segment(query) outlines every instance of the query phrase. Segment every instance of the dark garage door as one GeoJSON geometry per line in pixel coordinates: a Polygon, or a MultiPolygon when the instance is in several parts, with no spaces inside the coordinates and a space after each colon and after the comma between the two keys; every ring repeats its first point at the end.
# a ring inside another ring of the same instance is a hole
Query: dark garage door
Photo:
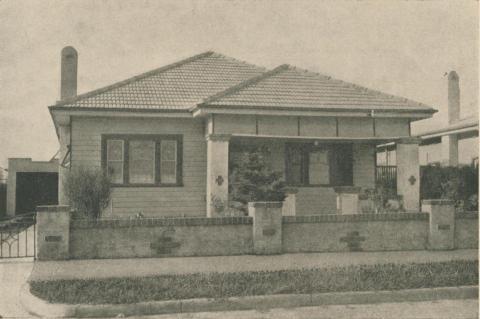
{"type": "Polygon", "coordinates": [[[35,211],[36,206],[41,205],[53,205],[58,203],[58,173],[36,172],[18,172],[16,176],[16,210],[15,214],[19,214],[30,213],[35,211]]]}

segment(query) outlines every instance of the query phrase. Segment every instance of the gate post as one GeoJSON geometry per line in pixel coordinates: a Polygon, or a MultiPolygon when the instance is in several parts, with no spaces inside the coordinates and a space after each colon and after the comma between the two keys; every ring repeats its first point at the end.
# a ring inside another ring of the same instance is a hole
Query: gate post
{"type": "Polygon", "coordinates": [[[54,205],[50,206],[37,206],[36,227],[37,245],[36,258],[39,260],[61,260],[69,258],[69,240],[70,218],[70,207],[62,205],[54,205]]]}
{"type": "Polygon", "coordinates": [[[422,211],[429,213],[429,232],[428,241],[430,250],[447,250],[454,249],[455,218],[455,212],[454,201],[450,200],[422,200],[422,211]]]}

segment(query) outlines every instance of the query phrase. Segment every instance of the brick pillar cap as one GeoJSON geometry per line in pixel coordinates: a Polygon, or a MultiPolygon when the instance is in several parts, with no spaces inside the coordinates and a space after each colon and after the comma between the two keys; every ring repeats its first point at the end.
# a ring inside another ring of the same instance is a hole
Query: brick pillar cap
{"type": "Polygon", "coordinates": [[[361,192],[361,187],[351,186],[337,186],[339,187],[334,187],[334,191],[337,193],[358,194],[361,192]]]}
{"type": "Polygon", "coordinates": [[[266,208],[280,208],[283,206],[283,202],[250,202],[247,204],[251,207],[266,208]]]}
{"type": "Polygon", "coordinates": [[[297,194],[298,192],[298,188],[287,188],[285,191],[286,194],[297,194]]]}
{"type": "Polygon", "coordinates": [[[454,200],[446,199],[428,199],[422,201],[422,204],[429,205],[454,205],[455,201],[454,200]]]}
{"type": "Polygon", "coordinates": [[[70,210],[70,206],[66,205],[44,205],[40,206],[37,206],[36,209],[37,212],[69,212],[70,210]]]}

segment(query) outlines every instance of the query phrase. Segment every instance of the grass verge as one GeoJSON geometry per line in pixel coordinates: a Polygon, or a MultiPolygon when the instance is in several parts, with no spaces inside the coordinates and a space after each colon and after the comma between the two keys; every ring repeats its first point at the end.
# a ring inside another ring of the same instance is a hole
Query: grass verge
{"type": "Polygon", "coordinates": [[[78,280],[35,281],[31,283],[31,294],[53,303],[82,304],[121,304],[163,300],[200,298],[211,298],[279,294],[299,294],[352,291],[392,290],[470,285],[478,285],[478,261],[453,261],[433,263],[396,265],[391,264],[356,266],[316,269],[250,272],[173,275],[133,278],[117,278],[78,280]]]}

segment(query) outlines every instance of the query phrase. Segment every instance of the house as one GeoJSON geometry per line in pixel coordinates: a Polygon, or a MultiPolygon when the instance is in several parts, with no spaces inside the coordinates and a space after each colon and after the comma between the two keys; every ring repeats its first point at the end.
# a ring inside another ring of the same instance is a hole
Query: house
{"type": "MultiPolygon", "coordinates": [[[[419,209],[419,191],[418,139],[410,137],[410,122],[431,117],[435,110],[426,105],[365,88],[284,64],[270,70],[212,52],[206,52],[88,93],[76,95],[77,52],[72,46],[62,49],[61,100],[49,107],[59,140],[61,161],[71,163],[60,167],[59,180],[68,170],[80,165],[107,168],[113,183],[112,201],[104,214],[119,216],[130,216],[140,212],[146,216],[216,216],[215,202],[228,202],[229,160],[234,161],[238,152],[253,145],[268,145],[271,168],[283,172],[287,183],[297,188],[298,192],[288,199],[296,215],[305,215],[335,213],[337,208],[337,193],[358,191],[358,187],[373,188],[375,181],[375,145],[393,142],[398,144],[398,191],[404,198],[405,209],[415,211],[419,209]]],[[[59,182],[59,202],[67,203],[59,182]]]]}
{"type": "MultiPolygon", "coordinates": [[[[421,139],[419,155],[421,165],[431,165],[452,166],[478,164],[479,140],[478,142],[479,126],[478,116],[471,116],[460,119],[460,97],[459,76],[455,71],[451,71],[448,76],[448,124],[443,127],[425,131],[415,135],[421,139]]],[[[377,163],[381,166],[395,166],[395,147],[394,143],[377,146],[377,163]]]]}

